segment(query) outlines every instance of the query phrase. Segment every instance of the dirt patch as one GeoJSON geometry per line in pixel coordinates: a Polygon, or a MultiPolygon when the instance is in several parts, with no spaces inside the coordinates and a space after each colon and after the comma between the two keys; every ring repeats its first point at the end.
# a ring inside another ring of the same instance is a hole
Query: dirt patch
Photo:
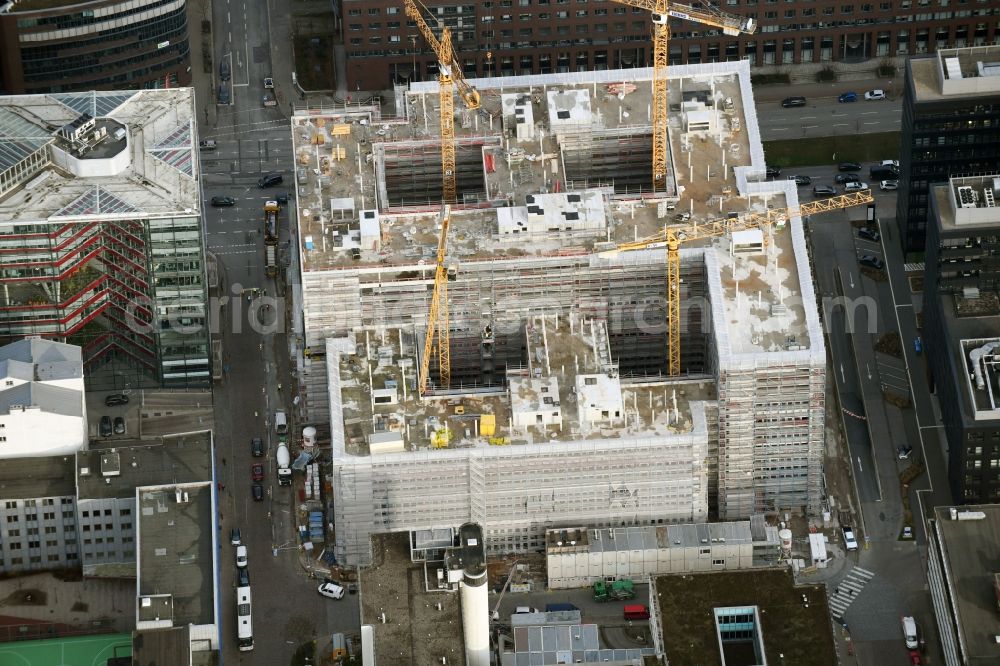
{"type": "Polygon", "coordinates": [[[318,35],[298,34],[293,38],[295,69],[298,80],[302,88],[308,91],[315,90],[335,90],[336,84],[333,62],[333,38],[329,35],[318,35]]]}
{"type": "Polygon", "coordinates": [[[924,276],[911,276],[906,279],[908,279],[909,285],[911,292],[916,293],[923,291],[924,280],[924,276]]]}
{"type": "Polygon", "coordinates": [[[956,314],[959,316],[991,316],[1000,314],[1000,299],[995,293],[986,293],[977,298],[954,297],[956,314]]]}
{"type": "Polygon", "coordinates": [[[902,359],[903,355],[900,337],[897,332],[891,332],[882,335],[878,338],[874,346],[875,351],[886,354],[898,359],[902,359]]]}
{"type": "Polygon", "coordinates": [[[47,602],[47,596],[45,592],[35,589],[24,589],[17,590],[6,597],[0,602],[0,606],[45,606],[47,602]]]}

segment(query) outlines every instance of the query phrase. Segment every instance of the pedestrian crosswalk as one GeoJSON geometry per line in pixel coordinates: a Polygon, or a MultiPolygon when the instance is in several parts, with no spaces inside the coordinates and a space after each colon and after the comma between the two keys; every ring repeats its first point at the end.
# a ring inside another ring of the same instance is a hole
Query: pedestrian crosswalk
{"type": "Polygon", "coordinates": [[[836,619],[841,620],[851,604],[859,595],[874,573],[860,567],[853,567],[848,573],[837,585],[833,586],[833,593],[829,598],[829,605],[832,616],[836,619]]]}

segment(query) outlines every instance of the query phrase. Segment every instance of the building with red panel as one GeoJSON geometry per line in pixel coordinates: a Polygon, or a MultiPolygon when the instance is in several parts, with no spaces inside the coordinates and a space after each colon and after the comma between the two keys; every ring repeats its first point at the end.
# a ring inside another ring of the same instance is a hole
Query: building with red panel
{"type": "Polygon", "coordinates": [[[71,93],[0,98],[0,344],[32,334],[81,346],[89,388],[122,389],[146,385],[197,386],[211,382],[199,182],[192,89],[131,92],[71,93]]]}

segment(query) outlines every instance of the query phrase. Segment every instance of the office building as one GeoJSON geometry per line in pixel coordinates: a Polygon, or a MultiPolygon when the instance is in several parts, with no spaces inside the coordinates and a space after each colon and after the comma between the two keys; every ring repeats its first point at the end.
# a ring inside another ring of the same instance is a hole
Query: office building
{"type": "Polygon", "coordinates": [[[1000,633],[1000,620],[996,611],[1000,591],[1000,506],[991,503],[961,507],[940,506],[934,508],[932,519],[928,521],[927,577],[937,626],[937,633],[946,666],[971,666],[996,662],[997,637],[1000,633]]]}
{"type": "Polygon", "coordinates": [[[1000,500],[1000,389],[996,363],[1000,356],[1000,304],[997,297],[1000,284],[1000,208],[996,207],[994,198],[1000,191],[1000,176],[1000,175],[957,178],[932,186],[925,272],[924,334],[923,339],[941,408],[944,432],[948,440],[950,485],[955,501],[973,503],[1000,500]]]}
{"type": "Polygon", "coordinates": [[[398,103],[406,116],[389,122],[365,105],[296,115],[292,129],[300,189],[296,210],[300,235],[295,331],[306,346],[297,359],[305,420],[330,431],[338,562],[370,562],[370,535],[377,532],[482,525],[487,554],[543,550],[546,530],[563,527],[618,527],[698,522],[714,516],[732,521],[771,511],[819,512],[821,503],[826,361],[801,221],[775,225],[766,244],[759,228],[704,243],[685,244],[679,253],[680,375],[668,376],[664,247],[624,251],[615,245],[654,235],[684,210],[700,221],[799,204],[794,182],[762,182],[765,167],[746,62],[671,67],[671,104],[681,108],[671,129],[665,190],[651,198],[650,69],[628,71],[632,83],[622,85],[622,70],[480,80],[484,115],[458,111],[456,126],[458,201],[452,208],[446,249],[450,382],[445,386],[438,354],[427,360],[430,394],[418,395],[440,228],[442,181],[437,83],[414,83],[398,103]]]}
{"type": "Polygon", "coordinates": [[[4,459],[0,465],[0,573],[13,575],[39,571],[79,566],[79,549],[75,508],[75,490],[73,478],[73,456],[64,455],[41,457],[4,459]]]}
{"type": "MultiPolygon", "coordinates": [[[[747,60],[752,66],[773,66],[840,61],[874,69],[887,59],[951,48],[992,44],[1000,28],[995,18],[997,9],[984,3],[935,7],[932,13],[929,0],[894,0],[858,4],[816,3],[799,0],[779,4],[754,0],[728,0],[717,5],[722,11],[755,19],[759,27],[754,35],[726,36],[717,28],[679,19],[670,20],[669,64],[695,64],[747,60]]],[[[650,12],[607,0],[493,0],[466,4],[434,1],[424,3],[439,24],[450,27],[458,61],[466,78],[561,73],[643,67],[652,65],[650,12]]],[[[347,90],[384,90],[398,84],[435,79],[437,72],[436,58],[397,0],[343,0],[339,5],[347,58],[347,90]]]]}
{"type": "Polygon", "coordinates": [[[88,428],[81,348],[32,336],[0,347],[0,459],[62,455],[71,455],[87,446],[88,428]]]}
{"type": "Polygon", "coordinates": [[[112,390],[144,386],[182,387],[207,385],[211,378],[199,171],[193,89],[188,88],[155,91],[70,93],[0,97],[0,241],[4,286],[0,299],[0,343],[32,334],[81,346],[88,390],[112,390]]]}
{"type": "MultiPolygon", "coordinates": [[[[76,476],[80,564],[85,576],[95,576],[129,578],[137,576],[137,545],[140,511],[137,495],[168,485],[186,490],[208,484],[211,491],[214,475],[211,432],[164,437],[158,442],[99,448],[81,452],[76,456],[76,476]]],[[[207,532],[213,522],[204,522],[201,527],[207,532]]]]}
{"type": "Polygon", "coordinates": [[[0,5],[0,94],[17,94],[150,88],[172,88],[187,85],[191,82],[186,0],[159,2],[152,0],[95,0],[80,2],[48,2],[44,0],[5,0],[0,5]]]}
{"type": "Polygon", "coordinates": [[[938,50],[932,57],[910,59],[907,63],[903,104],[901,166],[897,199],[896,217],[904,253],[921,253],[925,251],[933,184],[948,181],[951,176],[979,174],[994,171],[1000,163],[1000,55],[1000,46],[980,46],[975,47],[938,50]]]}

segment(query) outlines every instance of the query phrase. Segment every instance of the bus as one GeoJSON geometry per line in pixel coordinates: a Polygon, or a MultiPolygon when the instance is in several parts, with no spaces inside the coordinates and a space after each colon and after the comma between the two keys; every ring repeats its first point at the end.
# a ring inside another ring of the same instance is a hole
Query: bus
{"type": "Polygon", "coordinates": [[[238,635],[238,647],[240,651],[252,651],[254,647],[251,610],[251,595],[249,586],[237,587],[237,613],[238,635]]]}

